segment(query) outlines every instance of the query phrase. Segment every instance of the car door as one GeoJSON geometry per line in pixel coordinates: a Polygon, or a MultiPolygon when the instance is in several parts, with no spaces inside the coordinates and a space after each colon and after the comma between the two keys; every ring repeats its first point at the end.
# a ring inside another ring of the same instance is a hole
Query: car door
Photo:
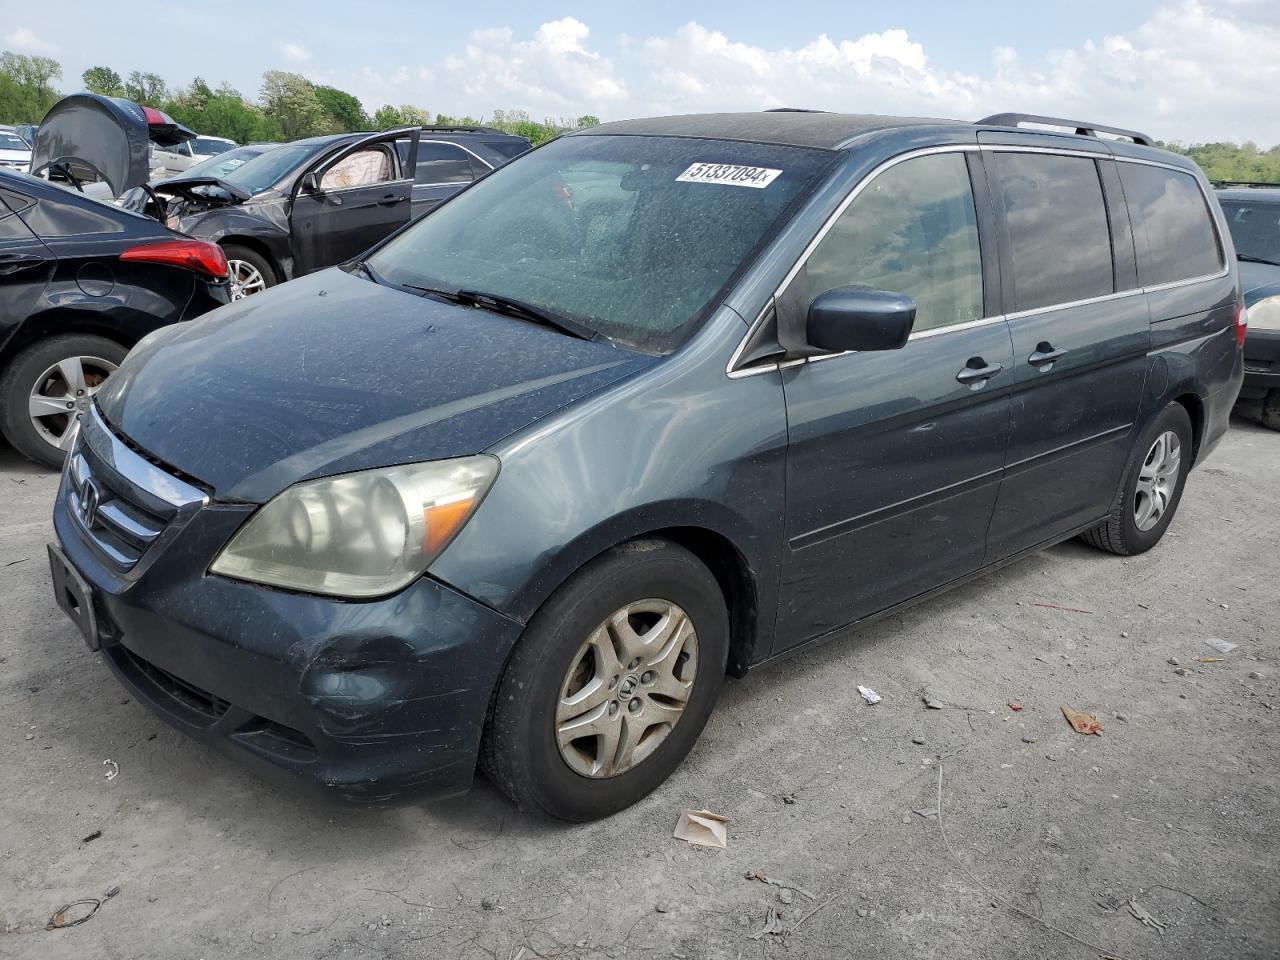
{"type": "Polygon", "coordinates": [[[1108,512],[1128,456],[1147,369],[1150,338],[1148,303],[1137,284],[1132,233],[1114,162],[1108,154],[1016,149],[1016,145],[993,145],[983,153],[1007,262],[1005,295],[1015,355],[1008,464],[990,534],[990,561],[1008,557],[1097,520],[1108,512]]]}
{"type": "Polygon", "coordinates": [[[324,158],[301,177],[295,187],[290,216],[290,229],[297,276],[354,258],[409,221],[411,181],[401,165],[395,142],[402,132],[362,139],[324,158]]]}
{"type": "Polygon", "coordinates": [[[842,285],[862,285],[911,295],[917,302],[915,326],[906,346],[897,351],[841,354],[782,367],[790,439],[786,470],[786,533],[776,651],[878,612],[976,570],[984,558],[987,528],[997,499],[1009,426],[1009,392],[1013,354],[1008,330],[998,308],[997,260],[981,167],[974,150],[943,149],[903,160],[873,174],[822,237],[777,303],[779,311],[805,311],[817,294],[842,285]]]}
{"type": "Polygon", "coordinates": [[[0,190],[0,347],[28,316],[38,303],[56,264],[56,257],[41,240],[27,227],[19,213],[35,203],[32,199],[8,190],[0,190]]]}
{"type": "Polygon", "coordinates": [[[419,142],[413,191],[413,219],[429,211],[493,168],[458,145],[443,141],[423,139],[419,142]]]}

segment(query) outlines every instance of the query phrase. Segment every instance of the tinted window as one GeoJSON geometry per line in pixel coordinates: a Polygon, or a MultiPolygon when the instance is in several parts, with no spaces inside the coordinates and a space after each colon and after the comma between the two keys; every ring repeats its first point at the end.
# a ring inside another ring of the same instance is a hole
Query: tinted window
{"type": "Polygon", "coordinates": [[[391,282],[443,290],[477,289],[521,300],[580,321],[606,335],[653,352],[669,350],[686,337],[718,302],[718,296],[777,230],[836,158],[828,151],[741,142],[661,137],[592,135],[561,138],[493,172],[405,230],[369,258],[372,267],[391,282]],[[719,172],[720,180],[697,181],[698,172],[719,172]],[[733,179],[757,167],[754,183],[733,179]]]}
{"type": "Polygon", "coordinates": [[[1222,201],[1222,206],[1236,250],[1242,256],[1280,263],[1280,203],[1265,203],[1234,201],[1222,201]]]}
{"type": "Polygon", "coordinates": [[[966,160],[961,153],[949,153],[912,159],[890,168],[870,182],[847,208],[808,259],[807,270],[810,297],[839,286],[860,285],[907,294],[916,299],[917,312],[914,330],[920,331],[978,319],[983,315],[983,287],[976,215],[966,160]]]}
{"type": "Polygon", "coordinates": [[[252,193],[257,193],[268,189],[295,167],[323,150],[327,145],[308,144],[277,147],[249,160],[241,166],[222,175],[222,179],[242,187],[252,193]]]}
{"type": "Polygon", "coordinates": [[[1217,238],[1205,199],[1193,175],[1155,166],[1120,162],[1119,171],[1137,241],[1139,283],[1145,286],[1210,275],[1221,269],[1222,261],[1217,238]]]}
{"type": "Polygon", "coordinates": [[[530,144],[524,140],[514,139],[485,141],[485,146],[505,159],[509,160],[528,152],[531,148],[530,144]]]}
{"type": "Polygon", "coordinates": [[[453,183],[464,183],[474,180],[470,156],[466,151],[455,145],[436,142],[420,142],[418,148],[416,174],[416,182],[424,184],[453,183]]]}
{"type": "Polygon", "coordinates": [[[391,156],[387,150],[377,146],[367,149],[359,150],[346,156],[328,169],[323,176],[320,185],[322,189],[340,189],[363,186],[390,181],[392,177],[392,167],[391,156]]]}
{"type": "Polygon", "coordinates": [[[0,200],[0,241],[13,240],[33,240],[32,234],[26,227],[21,218],[0,200]]]}
{"type": "Polygon", "coordinates": [[[223,153],[234,148],[235,144],[220,139],[204,138],[198,137],[194,142],[194,152],[203,155],[210,156],[223,153]]]}
{"type": "Polygon", "coordinates": [[[1102,296],[1114,292],[1113,266],[1107,215],[1100,179],[1094,159],[1033,153],[997,153],[996,164],[1009,230],[1015,294],[1014,311],[1019,311],[1102,296]]]}

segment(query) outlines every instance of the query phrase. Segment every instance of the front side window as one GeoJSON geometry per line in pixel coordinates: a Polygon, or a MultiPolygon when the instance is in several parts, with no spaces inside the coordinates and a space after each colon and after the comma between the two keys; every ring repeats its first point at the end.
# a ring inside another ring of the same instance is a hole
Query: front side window
{"type": "Polygon", "coordinates": [[[474,179],[471,157],[466,151],[456,145],[428,141],[419,143],[416,164],[416,183],[423,184],[469,183],[474,179]]]}
{"type": "Polygon", "coordinates": [[[1280,202],[1225,201],[1221,203],[1237,253],[1243,257],[1261,260],[1280,265],[1280,202]]]}
{"type": "Polygon", "coordinates": [[[560,138],[479,180],[387,243],[368,259],[376,274],[402,286],[451,291],[468,289],[516,299],[572,319],[622,343],[652,352],[669,352],[693,332],[752,258],[775,234],[840,156],[832,151],[734,141],[642,136],[577,135],[560,138]]]}
{"type": "Polygon", "coordinates": [[[1140,284],[1147,286],[1207,276],[1222,269],[1222,256],[1208,206],[1197,181],[1193,175],[1155,166],[1124,162],[1119,164],[1119,172],[1138,243],[1138,274],[1140,284]]]}
{"type": "Polygon", "coordinates": [[[863,188],[811,254],[806,266],[810,298],[840,286],[858,285],[910,295],[916,300],[915,332],[981,319],[983,312],[983,283],[976,213],[966,160],[960,152],[918,157],[890,167],[863,188]]]}
{"type": "Polygon", "coordinates": [[[1008,227],[1014,278],[1014,311],[1021,311],[1094,298],[1114,292],[1114,272],[1107,212],[1097,167],[1093,158],[1014,152],[996,154],[996,169],[1008,227]]]}
{"type": "Polygon", "coordinates": [[[364,186],[390,181],[392,177],[392,165],[389,153],[380,146],[356,151],[336,163],[324,173],[320,186],[326,190],[341,189],[364,186]]]}

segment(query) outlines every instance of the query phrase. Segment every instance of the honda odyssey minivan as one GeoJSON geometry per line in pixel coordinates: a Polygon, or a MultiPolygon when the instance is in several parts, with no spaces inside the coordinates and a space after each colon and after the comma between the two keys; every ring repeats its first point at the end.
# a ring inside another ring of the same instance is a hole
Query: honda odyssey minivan
{"type": "Polygon", "coordinates": [[[605,816],[641,799],[675,771],[706,723],[724,678],[878,618],[1071,536],[1124,556],[1153,548],[1174,518],[1188,473],[1222,439],[1241,380],[1244,319],[1234,253],[1217,204],[1197,167],[1136,133],[1011,114],[971,123],[790,111],[613,122],[561,138],[499,169],[361,257],[146,337],[99,392],[62,475],[50,556],[56,599],[126,687],[181,730],[264,768],[289,772],[343,798],[368,803],[465,791],[478,765],[520,806],[573,821],[605,816]]]}

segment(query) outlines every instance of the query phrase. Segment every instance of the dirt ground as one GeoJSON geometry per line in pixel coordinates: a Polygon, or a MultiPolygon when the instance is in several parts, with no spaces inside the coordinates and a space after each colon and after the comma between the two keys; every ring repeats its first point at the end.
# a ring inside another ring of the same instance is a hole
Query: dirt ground
{"type": "Polygon", "coordinates": [[[483,781],[466,798],[434,806],[371,812],[322,805],[301,791],[271,785],[171,730],[124,693],[51,602],[44,552],[55,480],[0,449],[0,956],[30,958],[412,957],[417,958],[971,958],[1272,958],[1280,956],[1280,552],[1280,436],[1241,420],[1214,456],[1191,476],[1176,524],[1155,552],[1125,561],[1071,542],[867,629],[730,683],[694,754],[656,795],[606,822],[570,827],[522,816],[483,781]],[[707,808],[731,818],[727,850],[697,849],[671,837],[681,808],[707,808]],[[90,921],[71,929],[44,930],[56,907],[120,888],[90,921]],[[1100,738],[1073,733],[1059,711],[1061,704],[1097,714],[1106,727],[1100,738]],[[759,935],[772,907],[788,932],[759,935]],[[884,701],[868,707],[855,688],[872,686],[884,701]],[[1238,644],[1224,655],[1204,643],[1213,636],[1238,644]],[[758,872],[786,883],[786,890],[743,875],[758,872]],[[944,705],[926,709],[923,691],[944,705]]]}

